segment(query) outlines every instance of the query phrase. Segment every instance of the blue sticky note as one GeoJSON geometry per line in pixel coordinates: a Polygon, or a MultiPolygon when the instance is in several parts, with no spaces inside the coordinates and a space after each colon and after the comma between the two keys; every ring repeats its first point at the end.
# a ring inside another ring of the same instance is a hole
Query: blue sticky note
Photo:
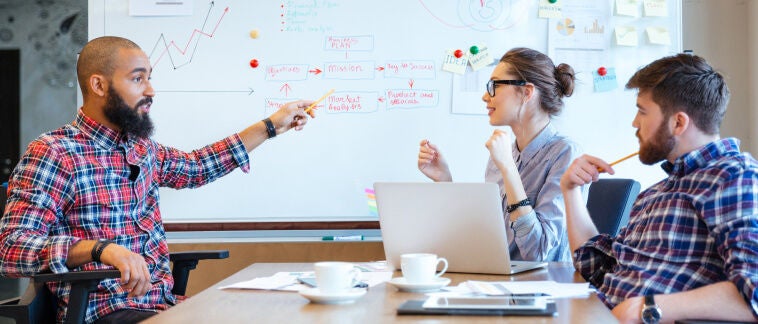
{"type": "Polygon", "coordinates": [[[607,68],[607,72],[605,76],[600,76],[596,70],[592,72],[594,88],[595,92],[605,92],[613,90],[617,88],[618,86],[615,70],[615,68],[607,68]]]}

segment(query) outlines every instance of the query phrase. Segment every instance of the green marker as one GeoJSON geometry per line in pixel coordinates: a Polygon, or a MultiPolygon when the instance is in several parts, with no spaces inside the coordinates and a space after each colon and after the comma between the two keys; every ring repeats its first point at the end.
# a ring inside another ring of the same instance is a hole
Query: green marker
{"type": "Polygon", "coordinates": [[[351,235],[349,236],[324,236],[322,237],[322,241],[361,241],[364,239],[363,235],[351,235]]]}

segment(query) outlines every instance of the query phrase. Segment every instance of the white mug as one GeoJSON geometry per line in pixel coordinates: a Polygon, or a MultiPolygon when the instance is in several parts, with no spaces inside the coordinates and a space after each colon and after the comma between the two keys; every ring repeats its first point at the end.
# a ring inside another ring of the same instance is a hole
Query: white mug
{"type": "Polygon", "coordinates": [[[410,254],[401,254],[401,269],[404,277],[408,283],[412,284],[433,282],[433,280],[445,273],[448,267],[448,261],[444,258],[438,258],[436,254],[424,253],[414,253],[410,254]],[[439,263],[443,263],[444,265],[442,270],[436,273],[439,263]]]}
{"type": "Polygon", "coordinates": [[[352,288],[355,282],[360,281],[360,270],[350,263],[346,262],[318,262],[314,264],[314,267],[317,287],[321,293],[328,294],[337,294],[346,292],[352,288]]]}

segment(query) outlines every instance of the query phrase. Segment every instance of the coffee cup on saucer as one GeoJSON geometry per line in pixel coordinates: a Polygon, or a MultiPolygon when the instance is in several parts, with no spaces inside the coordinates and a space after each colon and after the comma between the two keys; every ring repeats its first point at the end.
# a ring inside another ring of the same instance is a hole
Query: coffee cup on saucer
{"type": "Polygon", "coordinates": [[[317,287],[321,294],[342,294],[351,290],[356,282],[360,280],[360,270],[350,263],[346,262],[318,262],[314,264],[314,269],[317,287]]]}
{"type": "Polygon", "coordinates": [[[446,259],[430,253],[413,253],[409,254],[401,254],[401,270],[405,281],[409,284],[424,284],[434,282],[443,274],[445,273],[448,267],[448,263],[446,259]],[[438,273],[437,269],[440,263],[443,264],[442,269],[438,273]]]}

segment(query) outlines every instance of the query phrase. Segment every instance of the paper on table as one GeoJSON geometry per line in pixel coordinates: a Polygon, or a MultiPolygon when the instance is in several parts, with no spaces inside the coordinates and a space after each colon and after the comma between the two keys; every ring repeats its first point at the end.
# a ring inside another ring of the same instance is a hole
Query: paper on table
{"type": "MultiPolygon", "coordinates": [[[[314,277],[312,270],[307,272],[279,272],[269,277],[261,277],[225,286],[219,287],[219,289],[250,289],[267,290],[290,291],[298,291],[310,288],[310,287],[299,283],[297,280],[298,277],[314,277]]],[[[383,282],[390,280],[392,276],[392,272],[388,271],[377,271],[373,272],[361,272],[361,281],[369,285],[369,287],[375,286],[383,282]]]]}
{"type": "Polygon", "coordinates": [[[549,295],[554,298],[581,297],[586,297],[591,291],[589,287],[589,283],[558,283],[554,281],[504,281],[496,282],[474,281],[466,281],[460,285],[466,285],[472,292],[481,294],[490,295],[524,294],[535,293],[544,293],[549,295]]]}

